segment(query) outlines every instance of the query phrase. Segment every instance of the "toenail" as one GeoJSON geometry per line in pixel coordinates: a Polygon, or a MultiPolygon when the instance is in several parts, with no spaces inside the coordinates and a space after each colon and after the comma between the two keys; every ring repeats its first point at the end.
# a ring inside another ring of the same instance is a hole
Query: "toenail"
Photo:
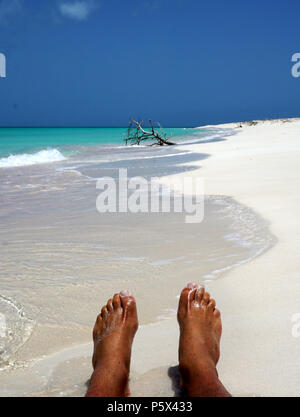
{"type": "Polygon", "coordinates": [[[120,296],[124,297],[128,297],[132,294],[127,290],[122,290],[119,294],[120,294],[120,296]]]}
{"type": "Polygon", "coordinates": [[[187,288],[192,289],[194,288],[196,284],[191,282],[187,284],[187,288]]]}

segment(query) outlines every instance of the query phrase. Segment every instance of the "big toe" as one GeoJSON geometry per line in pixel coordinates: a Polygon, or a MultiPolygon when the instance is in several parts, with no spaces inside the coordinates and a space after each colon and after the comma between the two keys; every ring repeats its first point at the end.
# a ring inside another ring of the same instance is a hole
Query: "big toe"
{"type": "Polygon", "coordinates": [[[205,288],[203,286],[199,286],[196,291],[195,293],[194,300],[199,306],[201,302],[205,293],[205,288]]]}
{"type": "Polygon", "coordinates": [[[178,308],[178,319],[180,320],[183,315],[188,311],[190,301],[192,300],[194,296],[194,292],[196,291],[197,285],[193,283],[188,283],[185,288],[181,291],[178,308]]]}
{"type": "Polygon", "coordinates": [[[119,293],[120,297],[121,305],[123,309],[124,314],[124,318],[129,320],[133,320],[137,321],[137,314],[136,303],[135,299],[132,294],[129,291],[125,290],[119,293]]]}

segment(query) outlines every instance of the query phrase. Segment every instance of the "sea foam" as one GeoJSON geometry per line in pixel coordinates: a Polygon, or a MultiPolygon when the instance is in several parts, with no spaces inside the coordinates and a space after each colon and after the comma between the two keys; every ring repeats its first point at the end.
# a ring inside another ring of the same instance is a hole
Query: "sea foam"
{"type": "Polygon", "coordinates": [[[8,157],[0,159],[0,168],[15,167],[25,166],[52,162],[61,161],[66,159],[61,153],[61,152],[56,149],[47,149],[31,154],[21,154],[11,155],[8,157]]]}

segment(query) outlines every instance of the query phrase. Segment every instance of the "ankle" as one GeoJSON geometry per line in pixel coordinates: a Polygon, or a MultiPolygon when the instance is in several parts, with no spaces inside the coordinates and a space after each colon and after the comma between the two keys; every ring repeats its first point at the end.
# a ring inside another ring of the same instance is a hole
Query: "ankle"
{"type": "Polygon", "coordinates": [[[121,365],[116,369],[104,367],[99,364],[95,369],[91,377],[90,386],[87,393],[87,396],[112,397],[110,396],[122,397],[128,395],[128,389],[129,373],[127,369],[121,365]]]}
{"type": "Polygon", "coordinates": [[[187,379],[191,379],[195,377],[195,375],[205,378],[208,376],[212,375],[218,378],[218,375],[215,362],[208,355],[204,360],[203,358],[195,360],[191,360],[191,358],[180,355],[179,364],[179,368],[181,375],[187,379]]]}
{"type": "Polygon", "coordinates": [[[192,396],[191,392],[199,391],[199,387],[207,387],[215,385],[219,382],[218,375],[215,364],[212,360],[198,361],[197,364],[194,360],[192,364],[190,360],[185,361],[183,358],[179,364],[179,370],[183,387],[187,391],[189,396],[192,396]]]}
{"type": "MultiPolygon", "coordinates": [[[[131,349],[131,345],[126,349],[118,351],[118,357],[111,355],[111,351],[111,347],[108,346],[110,349],[102,350],[100,352],[94,353],[93,361],[94,371],[101,369],[105,372],[108,368],[112,372],[123,373],[121,374],[128,375],[130,370],[131,349]]],[[[125,349],[125,342],[123,345],[125,349]]]]}
{"type": "Polygon", "coordinates": [[[213,361],[209,361],[205,363],[203,361],[200,365],[186,366],[184,362],[180,362],[179,369],[181,378],[182,386],[187,396],[192,397],[231,397],[231,394],[228,392],[219,379],[216,367],[213,361]]]}

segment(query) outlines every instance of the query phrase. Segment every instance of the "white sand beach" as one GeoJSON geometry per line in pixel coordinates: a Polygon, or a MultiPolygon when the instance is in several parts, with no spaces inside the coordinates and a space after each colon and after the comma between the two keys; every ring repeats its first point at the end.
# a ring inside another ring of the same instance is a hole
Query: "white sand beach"
{"type": "MultiPolygon", "coordinates": [[[[292,316],[300,311],[300,304],[297,296],[300,290],[300,224],[298,220],[300,205],[300,119],[262,121],[254,125],[233,123],[229,125],[220,125],[219,128],[233,128],[235,133],[221,141],[182,145],[177,149],[209,154],[206,159],[198,161],[198,169],[187,172],[194,177],[203,177],[205,181],[205,194],[212,195],[229,196],[252,209],[266,220],[277,242],[271,249],[252,260],[220,274],[218,278],[207,283],[207,287],[222,313],[223,333],[221,344],[221,357],[218,368],[220,378],[229,391],[235,396],[298,396],[300,392],[300,339],[292,335],[292,316]]],[[[32,360],[25,370],[21,367],[1,376],[2,395],[83,395],[86,389],[85,383],[91,374],[91,362],[92,344],[87,342],[91,328],[81,338],[85,343],[76,345],[78,336],[70,332],[64,350],[48,352],[37,360],[32,360]]],[[[132,355],[131,390],[133,396],[172,396],[176,394],[176,368],[177,363],[178,329],[175,312],[162,320],[149,323],[143,322],[136,335],[132,355]]],[[[137,296],[138,309],[142,312],[150,308],[139,304],[142,289],[149,292],[152,284],[146,282],[139,287],[130,288],[137,296]]],[[[104,303],[108,295],[119,285],[117,281],[99,295],[99,303],[104,303]]],[[[89,315],[96,307],[95,301],[85,309],[89,315]]],[[[189,276],[182,276],[182,286],[191,280],[189,276]]],[[[168,297],[168,286],[164,285],[160,291],[168,297]]],[[[76,297],[73,301],[70,296],[70,305],[76,308],[76,297]]],[[[179,294],[180,288],[173,288],[170,292],[179,294]]],[[[80,295],[80,299],[87,301],[87,295],[80,295]]],[[[73,291],[79,291],[81,287],[73,286],[73,291]]],[[[27,349],[35,342],[33,336],[27,349]]],[[[161,182],[167,181],[168,177],[162,177],[161,182]]],[[[183,177],[187,173],[175,174],[183,177]]],[[[49,331],[46,326],[45,339],[49,331]]]]}
{"type": "MultiPolygon", "coordinates": [[[[300,225],[298,218],[300,207],[300,120],[272,121],[260,122],[254,126],[245,125],[237,130],[237,134],[232,136],[221,142],[190,146],[183,148],[211,154],[209,158],[201,162],[198,171],[193,171],[191,175],[205,177],[205,194],[228,195],[252,208],[270,222],[271,230],[278,240],[277,244],[263,255],[222,275],[221,279],[209,283],[208,289],[222,312],[223,330],[221,345],[221,358],[218,368],[220,378],[233,395],[284,396],[299,396],[300,368],[300,339],[292,336],[292,316],[300,311],[298,295],[300,291],[300,225]]],[[[171,358],[176,364],[175,336],[171,343],[168,333],[162,330],[166,341],[159,347],[159,337],[150,338],[158,345],[148,350],[154,352],[160,352],[160,362],[171,358]],[[170,356],[163,352],[170,347],[170,356]]],[[[219,127],[236,127],[236,123],[219,127]]],[[[169,321],[167,328],[172,328],[169,321]]],[[[141,336],[137,341],[141,343],[141,336]]],[[[143,365],[139,364],[140,371],[143,365]]]]}

